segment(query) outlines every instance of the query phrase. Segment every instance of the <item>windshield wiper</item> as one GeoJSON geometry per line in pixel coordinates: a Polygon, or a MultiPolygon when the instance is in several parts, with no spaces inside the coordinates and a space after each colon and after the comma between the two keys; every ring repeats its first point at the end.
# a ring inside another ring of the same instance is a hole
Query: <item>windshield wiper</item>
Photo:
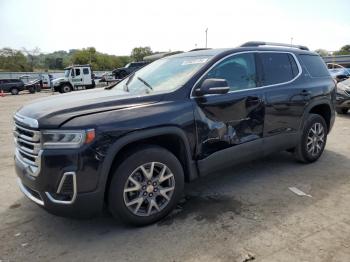
{"type": "Polygon", "coordinates": [[[153,90],[153,87],[143,79],[139,77],[136,78],[140,81],[146,86],[150,89],[153,90]]]}

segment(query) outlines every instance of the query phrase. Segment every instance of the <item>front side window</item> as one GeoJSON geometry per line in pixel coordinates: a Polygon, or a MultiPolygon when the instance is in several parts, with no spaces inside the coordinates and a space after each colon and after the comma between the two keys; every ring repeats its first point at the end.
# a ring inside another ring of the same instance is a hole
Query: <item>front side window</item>
{"type": "Polygon", "coordinates": [[[78,76],[80,75],[80,69],[75,69],[75,75],[78,76]]]}
{"type": "Polygon", "coordinates": [[[263,86],[266,86],[276,84],[284,83],[289,81],[293,79],[298,75],[299,71],[293,56],[287,53],[279,53],[268,52],[264,53],[259,53],[261,59],[263,70],[262,82],[263,86]]]}
{"type": "Polygon", "coordinates": [[[230,91],[234,91],[247,89],[256,87],[256,69],[255,62],[254,53],[246,53],[242,54],[237,54],[225,59],[209,71],[203,80],[211,78],[221,79],[225,79],[230,87],[230,91]]]}
{"type": "Polygon", "coordinates": [[[118,90],[122,89],[125,91],[132,93],[146,93],[165,92],[177,89],[184,85],[192,76],[210,60],[211,56],[182,56],[180,57],[169,57],[157,60],[140,69],[116,85],[114,89],[118,90]]]}

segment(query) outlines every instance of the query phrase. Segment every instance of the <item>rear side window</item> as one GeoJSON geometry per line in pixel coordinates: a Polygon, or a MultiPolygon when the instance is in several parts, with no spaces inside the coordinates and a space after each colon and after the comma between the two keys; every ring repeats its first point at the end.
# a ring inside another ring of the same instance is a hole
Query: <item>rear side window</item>
{"type": "Polygon", "coordinates": [[[83,73],[84,75],[88,75],[89,73],[89,69],[87,68],[83,68],[83,73]]]}
{"type": "Polygon", "coordinates": [[[312,77],[321,77],[330,76],[328,69],[321,57],[317,55],[299,55],[300,58],[306,67],[307,70],[312,77]]]}
{"type": "Polygon", "coordinates": [[[264,86],[282,83],[288,82],[294,78],[298,75],[299,71],[298,67],[293,56],[287,53],[272,53],[260,53],[260,56],[263,68],[262,84],[264,86]]]}

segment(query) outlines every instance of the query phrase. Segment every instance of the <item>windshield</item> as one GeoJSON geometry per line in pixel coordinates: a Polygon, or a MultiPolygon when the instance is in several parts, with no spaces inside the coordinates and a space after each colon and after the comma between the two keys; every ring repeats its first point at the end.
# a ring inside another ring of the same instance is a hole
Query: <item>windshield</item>
{"type": "Polygon", "coordinates": [[[187,82],[211,57],[209,56],[198,56],[194,57],[171,57],[158,60],[148,65],[137,71],[132,75],[120,82],[114,89],[121,90],[119,89],[132,93],[143,93],[164,92],[174,90],[179,88],[187,82]]]}
{"type": "Polygon", "coordinates": [[[70,69],[65,69],[64,72],[64,77],[68,78],[69,77],[70,69]]]}

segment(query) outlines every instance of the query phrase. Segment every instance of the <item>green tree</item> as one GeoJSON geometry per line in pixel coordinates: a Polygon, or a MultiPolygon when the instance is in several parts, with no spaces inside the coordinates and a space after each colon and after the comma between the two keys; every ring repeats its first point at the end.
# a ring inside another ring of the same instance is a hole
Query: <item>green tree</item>
{"type": "Polygon", "coordinates": [[[32,69],[31,68],[25,56],[21,51],[9,48],[2,48],[4,49],[0,49],[0,68],[1,70],[12,71],[29,71],[32,69]]]}
{"type": "Polygon", "coordinates": [[[152,51],[150,47],[134,47],[131,53],[131,58],[135,61],[142,61],[144,57],[152,54],[152,51]]]}
{"type": "Polygon", "coordinates": [[[350,45],[349,44],[342,47],[341,48],[339,51],[336,51],[332,54],[337,55],[350,55],[350,45]]]}
{"type": "Polygon", "coordinates": [[[23,48],[23,52],[26,54],[28,62],[31,68],[31,71],[33,71],[36,66],[37,65],[39,61],[40,49],[37,47],[33,49],[29,49],[23,48]]]}
{"type": "Polygon", "coordinates": [[[314,51],[320,55],[320,56],[325,57],[323,56],[328,56],[329,54],[329,52],[327,50],[323,49],[318,49],[314,51]]]}

